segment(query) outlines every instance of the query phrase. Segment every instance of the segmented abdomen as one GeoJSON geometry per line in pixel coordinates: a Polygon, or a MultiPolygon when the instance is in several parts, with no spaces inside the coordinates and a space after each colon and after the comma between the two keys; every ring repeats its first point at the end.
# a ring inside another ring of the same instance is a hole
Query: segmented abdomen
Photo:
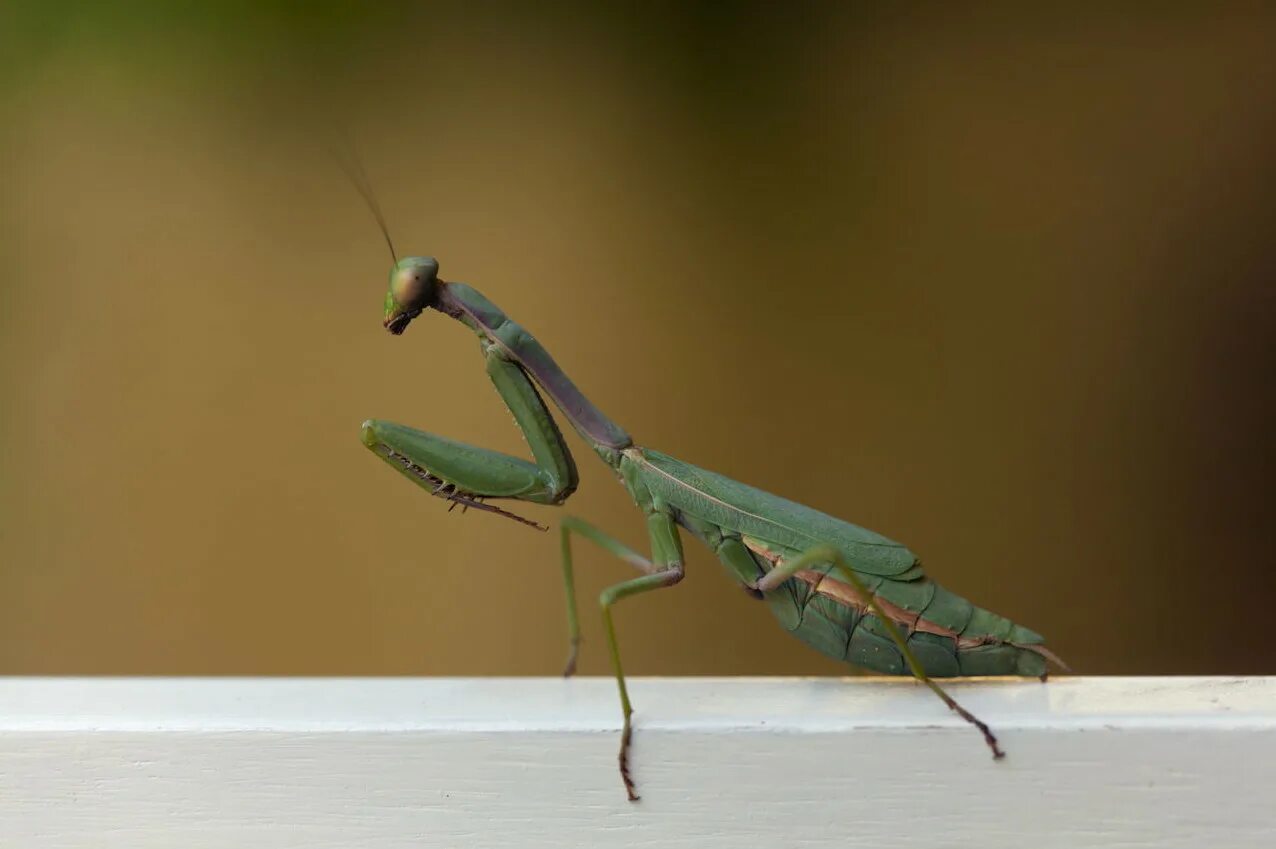
{"type": "MultiPolygon", "coordinates": [[[[918,566],[898,580],[856,572],[890,620],[905,635],[910,648],[930,676],[1014,675],[1039,676],[1045,674],[1047,658],[1052,658],[1039,634],[977,606],[926,578],[918,566]]],[[[827,564],[797,574],[765,596],[774,614],[788,630],[821,653],[856,666],[887,674],[910,674],[899,649],[890,638],[885,625],[850,584],[827,564]]],[[[764,571],[771,569],[781,553],[746,538],[746,543],[764,571]]]]}

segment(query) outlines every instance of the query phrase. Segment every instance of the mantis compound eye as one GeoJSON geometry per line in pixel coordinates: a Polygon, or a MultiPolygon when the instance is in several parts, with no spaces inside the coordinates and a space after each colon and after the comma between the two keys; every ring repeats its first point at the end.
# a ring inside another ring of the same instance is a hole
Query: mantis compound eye
{"type": "Polygon", "coordinates": [[[433,303],[438,280],[438,262],[432,257],[406,257],[397,263],[390,276],[389,288],[385,302],[384,327],[397,336],[405,330],[410,321],[433,303]]]}

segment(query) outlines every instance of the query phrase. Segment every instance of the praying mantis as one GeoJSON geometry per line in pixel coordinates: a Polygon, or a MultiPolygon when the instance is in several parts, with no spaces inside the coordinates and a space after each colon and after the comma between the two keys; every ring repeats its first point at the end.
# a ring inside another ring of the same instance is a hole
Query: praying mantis
{"type": "Polygon", "coordinates": [[[526,439],[533,462],[386,421],[368,420],[362,426],[362,443],[409,480],[449,502],[503,516],[544,531],[545,527],[488,502],[493,499],[561,506],[578,487],[578,470],[545,396],[624,486],[646,522],[651,555],[642,554],[578,517],[565,517],[558,530],[570,645],[564,675],[574,674],[580,641],[571,544],[574,535],[596,544],[641,574],[604,589],[599,601],[623,716],[618,768],[629,800],[638,799],[629,764],[633,717],[611,610],[622,599],[676,585],[684,577],[683,531],[710,548],[738,584],[768,604],[782,627],[827,656],[879,673],[913,676],[981,733],[995,760],[1004,756],[991,729],[959,704],[932,679],[958,676],[1015,675],[1045,677],[1047,660],[1062,666],[1037,633],[977,606],[934,583],[908,548],[873,532],[641,445],[589,401],[536,339],[472,286],[440,279],[438,262],[430,256],[395,259],[385,300],[384,327],[396,337],[428,309],[454,319],[476,334],[489,378],[526,439]]]}

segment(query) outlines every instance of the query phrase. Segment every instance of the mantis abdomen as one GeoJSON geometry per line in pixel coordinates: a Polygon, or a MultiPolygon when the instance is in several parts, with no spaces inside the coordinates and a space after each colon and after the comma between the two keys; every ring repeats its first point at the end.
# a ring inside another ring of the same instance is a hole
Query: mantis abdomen
{"type": "Polygon", "coordinates": [[[768,575],[780,580],[763,594],[784,628],[827,656],[884,674],[909,674],[907,663],[874,605],[902,635],[927,675],[938,677],[981,675],[1045,675],[1047,660],[1058,661],[1042,644],[1041,635],[977,606],[929,580],[916,556],[900,543],[853,524],[648,448],[627,448],[622,468],[631,465],[634,477],[650,495],[675,508],[679,523],[703,540],[744,585],[754,587],[768,575]],[[794,570],[792,565],[823,543],[844,558],[871,599],[845,580],[828,559],[813,558],[809,565],[794,570]]]}
{"type": "MultiPolygon", "coordinates": [[[[906,637],[908,645],[929,676],[944,677],[991,675],[1043,676],[1046,672],[1047,650],[1040,646],[1043,637],[998,615],[978,607],[924,577],[907,589],[910,596],[920,590],[931,598],[922,610],[912,611],[889,601],[896,582],[885,578],[873,591],[877,604],[906,637]]],[[[819,568],[803,570],[764,597],[783,626],[804,642],[829,657],[884,674],[909,674],[903,658],[881,621],[851,585],[819,568]]]]}

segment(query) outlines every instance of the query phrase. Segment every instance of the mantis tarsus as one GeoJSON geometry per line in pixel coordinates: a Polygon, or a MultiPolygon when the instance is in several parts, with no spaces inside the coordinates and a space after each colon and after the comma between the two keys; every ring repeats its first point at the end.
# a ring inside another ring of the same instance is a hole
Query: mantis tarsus
{"type": "Polygon", "coordinates": [[[926,576],[917,557],[902,545],[870,531],[641,446],[583,395],[537,340],[470,285],[441,280],[433,257],[409,257],[395,261],[385,302],[384,327],[397,336],[424,311],[431,308],[464,324],[479,337],[487,372],[530,447],[532,462],[384,421],[368,420],[361,429],[364,444],[413,482],[454,503],[496,513],[545,529],[485,500],[512,499],[559,506],[577,489],[575,462],[541,393],[546,394],[584,441],[614,471],[646,519],[652,555],[646,557],[577,517],[561,522],[560,539],[570,645],[565,674],[573,674],[580,640],[570,544],[573,533],[591,541],[642,573],[604,590],[599,600],[624,718],[618,765],[629,799],[638,799],[629,769],[632,712],[612,618],[612,606],[623,598],[677,584],[685,573],[680,528],[708,546],[743,587],[764,599],[784,627],[827,656],[884,674],[911,674],[981,732],[995,759],[1004,756],[991,730],[948,695],[932,678],[977,675],[1045,676],[1047,660],[1058,662],[1037,634],[943,589],[926,576]]]}

